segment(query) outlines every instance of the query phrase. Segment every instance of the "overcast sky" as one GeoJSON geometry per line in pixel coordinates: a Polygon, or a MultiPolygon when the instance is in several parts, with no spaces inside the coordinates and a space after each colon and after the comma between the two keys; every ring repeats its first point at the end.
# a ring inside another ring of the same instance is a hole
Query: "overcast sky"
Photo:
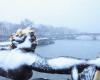
{"type": "Polygon", "coordinates": [[[39,24],[37,23],[41,24],[42,22],[42,24],[58,26],[68,26],[66,27],[77,29],[83,31],[96,32],[100,32],[100,0],[0,0],[0,21],[5,21],[9,22],[18,23],[26,18],[30,19],[31,20],[35,22],[33,23],[39,24]]]}

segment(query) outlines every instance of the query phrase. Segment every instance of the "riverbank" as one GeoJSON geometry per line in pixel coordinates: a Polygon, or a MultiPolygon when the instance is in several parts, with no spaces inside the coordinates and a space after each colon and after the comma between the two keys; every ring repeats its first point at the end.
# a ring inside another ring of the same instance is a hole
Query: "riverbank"
{"type": "Polygon", "coordinates": [[[37,39],[38,45],[38,46],[49,45],[50,44],[54,44],[54,40],[53,39],[45,38],[39,38],[37,39]]]}

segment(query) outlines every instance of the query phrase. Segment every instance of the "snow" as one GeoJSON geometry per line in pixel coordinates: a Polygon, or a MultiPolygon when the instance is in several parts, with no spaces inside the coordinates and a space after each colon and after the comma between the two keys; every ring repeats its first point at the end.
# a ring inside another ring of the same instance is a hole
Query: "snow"
{"type": "Polygon", "coordinates": [[[13,50],[9,51],[11,50],[7,51],[1,51],[0,54],[0,67],[6,70],[10,69],[14,69],[20,67],[20,66],[25,64],[28,65],[32,65],[33,61],[34,63],[37,57],[37,55],[29,53],[25,53],[27,54],[21,52],[20,50],[14,49],[16,50],[13,50]]]}
{"type": "Polygon", "coordinates": [[[80,60],[72,58],[66,57],[59,57],[57,58],[48,60],[48,63],[52,68],[57,69],[68,68],[78,64],[86,63],[86,61],[84,60],[80,60]]]}
{"type": "Polygon", "coordinates": [[[93,65],[99,67],[100,67],[100,58],[97,58],[93,60],[89,60],[87,63],[91,65],[93,65]]]}
{"type": "Polygon", "coordinates": [[[31,48],[31,44],[33,44],[29,41],[31,38],[28,33],[27,36],[24,42],[24,43],[19,44],[18,43],[17,48],[31,48]]]}
{"type": "Polygon", "coordinates": [[[5,46],[11,44],[11,42],[0,42],[0,46],[5,46]]]}
{"type": "MultiPolygon", "coordinates": [[[[24,43],[19,44],[15,44],[17,45],[17,48],[12,50],[9,50],[5,51],[7,50],[3,51],[1,49],[0,54],[0,68],[2,68],[6,70],[10,69],[14,69],[20,67],[20,66],[25,64],[28,65],[32,65],[35,61],[36,60],[40,57],[38,56],[37,58],[37,55],[33,53],[28,53],[30,52],[26,53],[21,51],[20,48],[31,48],[31,44],[32,44],[30,40],[31,39],[30,34],[26,34],[27,37],[26,38],[24,42],[24,43]]],[[[22,40],[25,36],[23,37],[21,37],[21,39],[20,38],[16,36],[16,37],[13,38],[16,40],[16,41],[13,42],[16,43],[17,39],[18,40],[22,40]]],[[[5,43],[3,44],[7,44],[9,43],[5,43]]]]}
{"type": "Polygon", "coordinates": [[[72,76],[73,80],[78,80],[78,71],[75,65],[72,69],[72,76]]]}

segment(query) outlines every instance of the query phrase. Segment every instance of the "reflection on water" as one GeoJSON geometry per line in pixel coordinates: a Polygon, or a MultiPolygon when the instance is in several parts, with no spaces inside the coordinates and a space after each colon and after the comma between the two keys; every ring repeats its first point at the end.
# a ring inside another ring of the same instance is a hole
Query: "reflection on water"
{"type": "MultiPolygon", "coordinates": [[[[37,53],[41,55],[42,56],[47,57],[51,57],[66,56],[70,56],[82,58],[94,58],[99,55],[100,51],[100,41],[88,41],[82,40],[84,41],[76,40],[57,40],[56,39],[55,44],[48,45],[39,47],[37,47],[36,52],[37,53]]],[[[36,78],[34,77],[39,77],[48,78],[52,80],[66,80],[67,76],[67,75],[50,74],[35,72],[34,70],[34,74],[33,77],[36,78]]]]}

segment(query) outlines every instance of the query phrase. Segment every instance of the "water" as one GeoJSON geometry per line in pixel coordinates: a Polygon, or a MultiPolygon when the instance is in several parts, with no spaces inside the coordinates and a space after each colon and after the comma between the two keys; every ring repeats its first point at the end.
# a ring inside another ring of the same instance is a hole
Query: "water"
{"type": "Polygon", "coordinates": [[[87,40],[57,40],[56,39],[55,44],[48,45],[44,46],[37,47],[36,49],[36,53],[37,53],[44,57],[52,57],[65,56],[69,56],[81,58],[94,58],[98,56],[99,54],[100,56],[100,41],[98,40],[99,41],[87,40]]]}
{"type": "MultiPolygon", "coordinates": [[[[81,58],[90,58],[88,59],[94,58],[100,55],[100,41],[98,40],[99,41],[87,40],[57,40],[56,39],[55,44],[48,45],[44,46],[37,47],[36,52],[37,53],[44,57],[52,57],[65,56],[69,56],[81,58]]],[[[35,72],[34,70],[34,73],[33,78],[36,78],[40,77],[44,78],[48,78],[52,80],[67,80],[66,77],[67,79],[67,75],[50,74],[35,72]]]]}

